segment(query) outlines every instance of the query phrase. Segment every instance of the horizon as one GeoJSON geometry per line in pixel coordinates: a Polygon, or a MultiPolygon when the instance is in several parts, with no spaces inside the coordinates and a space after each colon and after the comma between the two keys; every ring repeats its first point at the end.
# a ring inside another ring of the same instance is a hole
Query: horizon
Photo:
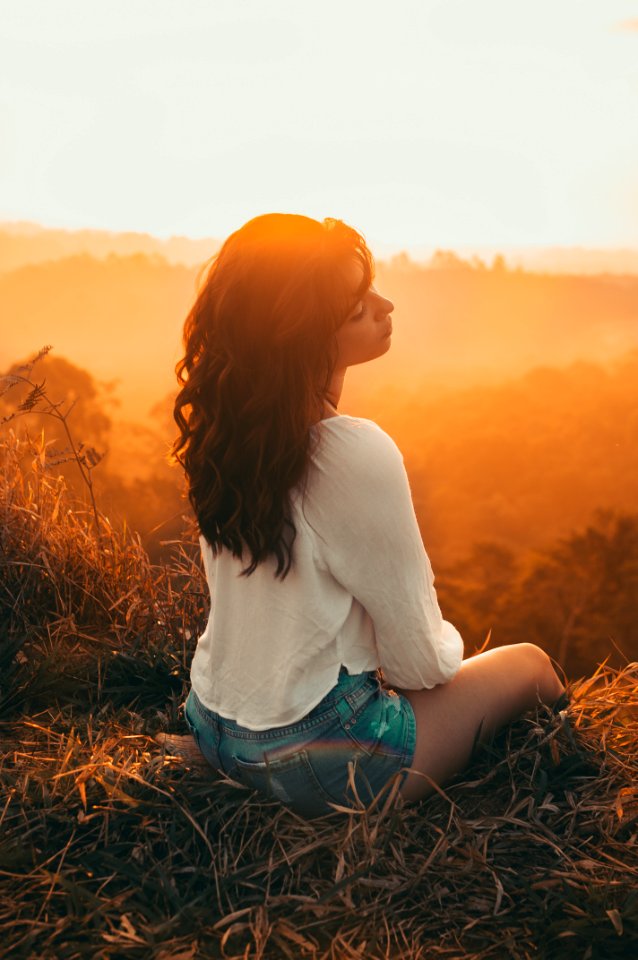
{"type": "MultiPolygon", "coordinates": [[[[506,245],[476,244],[423,245],[391,244],[382,239],[365,237],[377,261],[384,261],[406,254],[414,265],[426,264],[437,252],[452,252],[463,258],[488,258],[503,255],[508,267],[530,269],[523,260],[510,264],[507,258],[540,255],[548,257],[561,254],[603,256],[635,256],[637,261],[633,272],[638,272],[638,242],[633,245],[606,245],[525,243],[506,245]]],[[[91,225],[75,226],[24,219],[16,220],[0,220],[0,231],[19,236],[33,236],[39,233],[94,234],[115,239],[122,237],[152,241],[161,245],[180,242],[221,246],[225,238],[216,235],[160,234],[148,230],[134,229],[121,230],[91,225]]],[[[551,269],[546,262],[542,270],[551,269]]],[[[560,263],[555,271],[560,272],[560,263]]]]}

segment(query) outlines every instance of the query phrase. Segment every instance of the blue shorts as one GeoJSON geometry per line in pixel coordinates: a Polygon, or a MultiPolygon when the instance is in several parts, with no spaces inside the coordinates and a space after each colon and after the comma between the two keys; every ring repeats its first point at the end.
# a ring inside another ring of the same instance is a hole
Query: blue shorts
{"type": "Polygon", "coordinates": [[[413,760],[416,737],[416,722],[412,707],[405,697],[383,688],[375,671],[350,676],[342,666],[337,684],[304,718],[290,725],[259,731],[247,729],[205,707],[192,688],[185,703],[185,720],[201,752],[210,765],[238,782],[255,789],[266,797],[276,798],[308,820],[333,812],[330,802],[350,807],[360,806],[349,783],[348,763],[352,764],[355,788],[360,801],[367,806],[395,774],[403,781],[413,760]]]}

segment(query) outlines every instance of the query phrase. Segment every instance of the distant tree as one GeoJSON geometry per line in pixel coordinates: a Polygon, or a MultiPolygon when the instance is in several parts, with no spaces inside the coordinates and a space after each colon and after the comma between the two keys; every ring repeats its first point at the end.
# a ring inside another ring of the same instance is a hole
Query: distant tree
{"type": "Polygon", "coordinates": [[[78,456],[90,473],[90,494],[102,514],[116,521],[126,520],[128,526],[140,534],[147,550],[155,561],[164,553],[163,543],[182,536],[189,507],[184,495],[183,474],[169,466],[167,456],[174,431],[172,415],[172,397],[167,397],[153,409],[158,429],[144,424],[117,423],[117,451],[112,455],[113,423],[107,410],[116,402],[113,396],[114,383],[98,383],[92,375],[63,358],[49,356],[46,348],[36,360],[13,364],[2,378],[0,385],[0,419],[22,436],[32,438],[31,455],[25,456],[24,467],[28,467],[34,455],[41,455],[48,469],[63,476],[68,487],[82,499],[87,493],[85,477],[78,468],[78,456]],[[51,414],[57,412],[64,415],[75,444],[74,452],[63,418],[51,414]],[[129,449],[122,455],[122,438],[129,439],[129,449]]]}
{"type": "Polygon", "coordinates": [[[165,552],[165,544],[182,537],[192,522],[192,513],[186,494],[186,487],[183,472],[169,462],[169,453],[176,430],[173,414],[174,394],[170,393],[151,408],[152,424],[122,424],[124,433],[132,433],[132,441],[142,452],[145,463],[144,476],[136,475],[135,469],[127,469],[127,463],[112,458],[107,464],[107,470],[101,476],[102,487],[98,489],[108,507],[117,516],[126,517],[127,523],[140,534],[146,550],[154,562],[161,560],[165,552]]]}
{"type": "Polygon", "coordinates": [[[392,256],[390,260],[389,265],[393,270],[406,271],[414,270],[416,266],[406,251],[400,251],[400,252],[392,256]]]}
{"type": "Polygon", "coordinates": [[[473,545],[469,554],[465,559],[441,570],[436,577],[436,588],[444,615],[454,623],[463,635],[470,652],[480,647],[490,631],[492,644],[497,646],[502,635],[502,621],[503,611],[516,582],[518,571],[518,564],[512,551],[495,542],[481,541],[473,545]]]}
{"type": "MultiPolygon", "coordinates": [[[[58,357],[47,354],[37,361],[30,377],[43,387],[51,403],[65,403],[72,411],[72,420],[75,435],[85,442],[103,448],[107,444],[112,422],[108,408],[114,404],[113,383],[99,384],[91,374],[63,357],[58,357]]],[[[66,442],[63,430],[50,417],[43,414],[40,406],[36,405],[16,422],[16,428],[22,431],[29,431],[33,437],[44,429],[48,440],[58,447],[66,442]]],[[[24,403],[30,392],[29,385],[18,381],[0,397],[0,417],[17,412],[24,403]]],[[[17,377],[27,362],[23,361],[13,364],[4,374],[5,385],[17,377]]]]}
{"type": "Polygon", "coordinates": [[[535,643],[552,655],[571,676],[586,675],[608,656],[611,665],[618,667],[628,661],[638,661],[638,515],[616,514],[608,510],[598,510],[587,528],[559,540],[556,545],[543,553],[529,556],[526,563],[498,544],[485,541],[476,543],[464,560],[441,570],[436,576],[436,587],[443,614],[457,626],[464,638],[468,655],[479,648],[491,630],[490,646],[521,642],[535,643]]]}
{"type": "Polygon", "coordinates": [[[428,268],[432,270],[443,271],[467,271],[472,269],[472,265],[467,261],[458,256],[454,251],[437,249],[428,262],[428,268]]]}
{"type": "Polygon", "coordinates": [[[583,531],[561,539],[556,547],[539,559],[520,583],[504,613],[504,628],[510,640],[515,636],[537,643],[547,650],[569,671],[583,674],[609,655],[611,664],[619,666],[627,659],[638,660],[638,620],[636,616],[636,601],[638,597],[638,515],[618,515],[606,510],[597,512],[594,522],[583,531]]]}
{"type": "MultiPolygon", "coordinates": [[[[53,370],[53,395],[49,391],[46,378],[39,379],[44,363],[49,357],[50,346],[45,346],[31,359],[21,364],[14,364],[10,371],[0,377],[0,425],[11,429],[17,437],[16,462],[19,471],[28,470],[35,460],[41,470],[52,469],[70,485],[90,506],[93,516],[96,537],[101,538],[101,527],[93,480],[93,470],[101,462],[104,454],[75,434],[70,422],[71,415],[83,394],[95,399],[92,376],[63,360],[49,364],[48,371],[53,370]],[[35,437],[33,430],[34,423],[37,428],[35,437]],[[72,471],[69,478],[66,467],[72,471]]],[[[93,410],[93,436],[110,428],[110,419],[93,410]]]]}

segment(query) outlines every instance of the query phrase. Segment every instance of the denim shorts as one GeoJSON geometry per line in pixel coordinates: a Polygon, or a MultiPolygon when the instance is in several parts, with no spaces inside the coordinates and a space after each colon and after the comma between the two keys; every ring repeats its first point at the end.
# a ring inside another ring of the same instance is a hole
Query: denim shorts
{"type": "Polygon", "coordinates": [[[350,676],[342,666],[337,683],[307,715],[293,724],[260,731],[247,729],[205,707],[192,688],[185,703],[185,720],[202,754],[211,766],[238,782],[256,790],[265,797],[277,799],[305,818],[312,819],[335,811],[331,803],[349,807],[367,806],[395,774],[403,781],[413,760],[416,737],[416,722],[412,707],[404,696],[384,688],[375,671],[350,676]],[[352,770],[356,797],[349,781],[349,763],[352,770]]]}

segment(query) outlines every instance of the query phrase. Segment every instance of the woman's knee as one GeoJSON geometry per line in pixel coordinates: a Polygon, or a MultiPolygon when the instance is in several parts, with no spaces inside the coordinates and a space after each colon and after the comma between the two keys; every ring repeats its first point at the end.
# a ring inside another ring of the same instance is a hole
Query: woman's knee
{"type": "MultiPolygon", "coordinates": [[[[478,717],[482,720],[486,737],[490,736],[503,726],[542,703],[551,705],[559,698],[564,688],[554,669],[549,655],[540,647],[531,643],[523,642],[502,647],[498,647],[479,655],[464,662],[468,667],[464,674],[465,692],[462,685],[458,693],[469,693],[478,717]]],[[[462,711],[464,705],[459,705],[462,711]]]]}
{"type": "Polygon", "coordinates": [[[541,700],[546,703],[553,703],[560,696],[564,689],[563,685],[555,670],[550,657],[542,648],[533,643],[524,642],[515,645],[527,663],[530,675],[537,686],[541,700]]]}
{"type": "MultiPolygon", "coordinates": [[[[502,647],[496,647],[463,661],[460,671],[450,683],[423,690],[401,690],[413,707],[417,725],[416,749],[412,769],[429,775],[440,784],[464,767],[470,758],[475,742],[488,739],[502,727],[537,705],[538,696],[547,703],[553,702],[560,694],[562,687],[548,656],[540,647],[530,643],[521,643],[502,647]]],[[[415,799],[427,795],[428,789],[418,778],[409,778],[402,790],[405,799],[415,799]]]]}

